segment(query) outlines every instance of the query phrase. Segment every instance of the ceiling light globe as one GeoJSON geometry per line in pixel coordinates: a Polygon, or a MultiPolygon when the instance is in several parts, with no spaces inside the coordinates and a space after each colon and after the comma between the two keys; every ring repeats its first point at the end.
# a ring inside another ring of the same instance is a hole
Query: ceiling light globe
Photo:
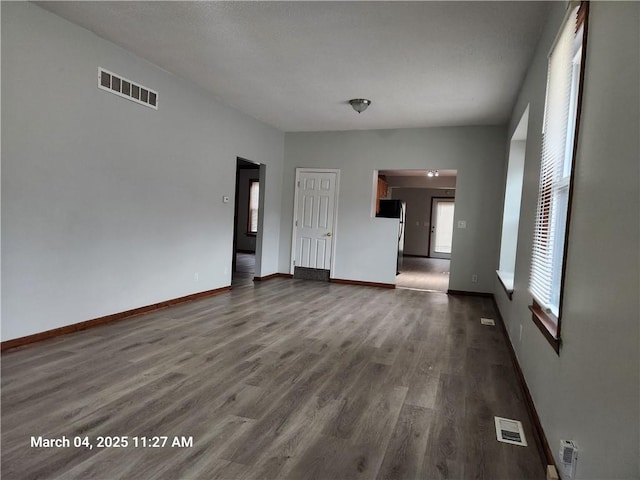
{"type": "Polygon", "coordinates": [[[368,106],[372,103],[370,100],[366,99],[352,99],[348,101],[350,102],[349,103],[356,112],[361,113],[368,108],[368,106]]]}

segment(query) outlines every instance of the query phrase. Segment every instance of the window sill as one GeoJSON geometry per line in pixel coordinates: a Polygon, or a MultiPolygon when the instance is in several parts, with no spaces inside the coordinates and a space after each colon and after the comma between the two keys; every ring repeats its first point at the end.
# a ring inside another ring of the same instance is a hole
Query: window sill
{"type": "Polygon", "coordinates": [[[512,300],[513,293],[514,289],[514,274],[512,273],[501,271],[496,271],[497,276],[499,280],[509,299],[512,300]]]}
{"type": "Polygon", "coordinates": [[[534,299],[533,304],[529,308],[532,313],[532,319],[543,335],[554,350],[559,355],[561,341],[558,334],[558,323],[556,318],[552,314],[545,312],[534,299]]]}

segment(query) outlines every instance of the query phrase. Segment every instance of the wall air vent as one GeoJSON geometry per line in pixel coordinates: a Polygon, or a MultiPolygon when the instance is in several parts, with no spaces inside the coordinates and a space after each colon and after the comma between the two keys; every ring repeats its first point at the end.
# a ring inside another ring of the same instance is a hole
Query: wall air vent
{"type": "Polygon", "coordinates": [[[144,87],[121,76],[99,67],[98,70],[98,88],[120,96],[137,103],[158,110],[158,93],[146,87],[144,87]]]}

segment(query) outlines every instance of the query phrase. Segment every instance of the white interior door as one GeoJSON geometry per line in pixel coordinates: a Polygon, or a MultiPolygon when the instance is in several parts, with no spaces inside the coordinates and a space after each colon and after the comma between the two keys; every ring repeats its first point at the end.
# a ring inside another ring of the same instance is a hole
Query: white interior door
{"type": "Polygon", "coordinates": [[[334,239],[334,221],[335,217],[337,172],[333,171],[298,171],[296,187],[296,201],[293,246],[294,251],[292,266],[330,270],[334,239]]]}
{"type": "Polygon", "coordinates": [[[451,257],[454,216],[455,202],[453,198],[434,198],[432,205],[430,247],[430,257],[437,258],[450,259],[451,257]]]}

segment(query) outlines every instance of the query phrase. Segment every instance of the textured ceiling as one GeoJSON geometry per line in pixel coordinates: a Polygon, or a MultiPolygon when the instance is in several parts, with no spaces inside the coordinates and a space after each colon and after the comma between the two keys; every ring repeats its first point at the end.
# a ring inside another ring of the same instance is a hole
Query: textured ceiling
{"type": "Polygon", "coordinates": [[[308,131],[506,124],[547,14],[548,6],[545,2],[143,2],[107,2],[38,2],[41,6],[84,27],[169,71],[188,79],[214,94],[217,99],[283,131],[308,131]],[[372,106],[362,114],[354,112],[346,102],[355,96],[372,99],[372,106]]]}

